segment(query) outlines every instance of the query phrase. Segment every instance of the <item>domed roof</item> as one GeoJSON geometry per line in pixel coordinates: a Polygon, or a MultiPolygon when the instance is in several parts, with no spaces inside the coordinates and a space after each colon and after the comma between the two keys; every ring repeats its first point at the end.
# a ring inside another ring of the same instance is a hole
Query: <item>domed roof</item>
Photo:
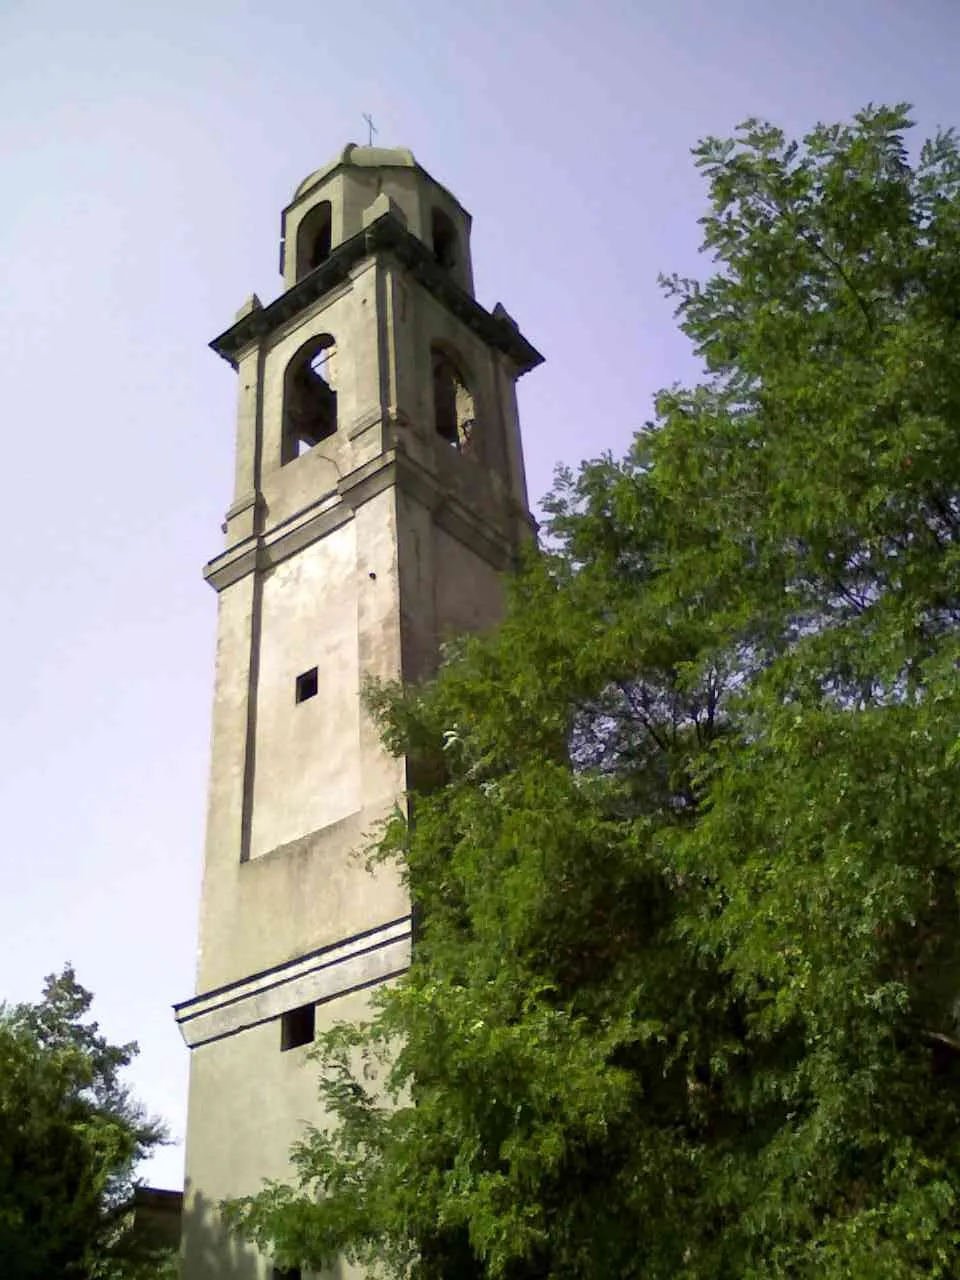
{"type": "Polygon", "coordinates": [[[343,165],[371,168],[388,167],[417,168],[417,163],[411,151],[404,148],[388,148],[358,145],[351,143],[346,145],[333,161],[312,173],[299,184],[293,195],[293,202],[334,170],[343,165]]]}

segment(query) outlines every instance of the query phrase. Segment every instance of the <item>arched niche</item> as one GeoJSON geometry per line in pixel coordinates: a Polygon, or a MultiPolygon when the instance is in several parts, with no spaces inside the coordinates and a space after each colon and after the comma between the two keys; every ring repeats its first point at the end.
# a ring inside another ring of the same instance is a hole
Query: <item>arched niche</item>
{"type": "Polygon", "coordinates": [[[300,223],[297,233],[297,264],[296,279],[300,280],[329,257],[332,246],[332,206],[330,201],[321,201],[308,211],[300,223]]]}
{"type": "Polygon", "coordinates": [[[291,359],[284,373],[283,424],[281,454],[281,464],[289,463],[337,431],[337,394],[333,384],[333,368],[336,350],[333,335],[321,334],[312,338],[301,347],[291,359]]]}
{"type": "Polygon", "coordinates": [[[458,232],[451,218],[439,207],[433,207],[431,215],[431,240],[434,257],[438,265],[449,271],[459,266],[460,256],[458,232]]]}
{"type": "Polygon", "coordinates": [[[454,449],[467,454],[475,451],[476,406],[475,397],[463,364],[457,354],[445,346],[434,344],[431,348],[434,424],[437,435],[454,449]]]}

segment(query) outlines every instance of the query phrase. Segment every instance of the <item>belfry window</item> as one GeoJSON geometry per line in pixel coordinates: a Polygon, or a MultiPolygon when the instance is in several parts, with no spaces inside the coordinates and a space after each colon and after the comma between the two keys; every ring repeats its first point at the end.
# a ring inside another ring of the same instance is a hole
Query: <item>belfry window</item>
{"type": "Polygon", "coordinates": [[[432,363],[435,425],[436,433],[452,447],[464,452],[471,452],[475,425],[475,411],[474,398],[458,366],[449,354],[437,348],[432,349],[432,363]]]}
{"type": "Polygon", "coordinates": [[[448,270],[454,269],[458,262],[458,238],[456,229],[452,221],[444,211],[435,207],[432,212],[431,223],[432,246],[435,260],[442,267],[448,270]]]}
{"type": "Polygon", "coordinates": [[[327,333],[310,340],[293,358],[287,368],[284,379],[284,405],[283,414],[282,465],[292,461],[317,444],[333,435],[337,429],[337,394],[332,384],[335,359],[334,339],[327,333]]]}
{"type": "Polygon", "coordinates": [[[301,222],[297,234],[297,267],[296,278],[300,279],[318,266],[329,257],[332,245],[332,204],[328,201],[322,201],[308,211],[301,222]]]}

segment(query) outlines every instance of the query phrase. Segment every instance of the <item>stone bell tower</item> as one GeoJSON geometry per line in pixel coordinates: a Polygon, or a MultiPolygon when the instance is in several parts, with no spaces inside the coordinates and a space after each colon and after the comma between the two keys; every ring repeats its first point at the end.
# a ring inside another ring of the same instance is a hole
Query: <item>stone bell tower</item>
{"type": "Polygon", "coordinates": [[[287,1177],[289,1148],[318,1110],[315,1075],[304,1054],[319,1027],[363,1014],[367,989],[403,971],[410,956],[409,902],[394,872],[367,873],[358,854],[406,790],[405,763],[386,754],[359,698],[365,678],[417,680],[432,672],[444,636],[491,626],[501,611],[501,575],[530,531],[515,391],[516,380],[542,360],[500,305],[487,312],[473,297],[469,214],[404,151],[351,146],[300,185],[282,216],[281,266],[285,292],[267,307],[253,296],[212,348],[236,369],[239,384],[234,497],[225,521],[225,546],[204,571],[220,602],[197,993],[175,1009],[191,1058],[183,1253],[184,1280],[229,1276],[266,1280],[273,1263],[225,1236],[216,1213],[221,1199],[254,1192],[265,1178],[287,1177]]]}

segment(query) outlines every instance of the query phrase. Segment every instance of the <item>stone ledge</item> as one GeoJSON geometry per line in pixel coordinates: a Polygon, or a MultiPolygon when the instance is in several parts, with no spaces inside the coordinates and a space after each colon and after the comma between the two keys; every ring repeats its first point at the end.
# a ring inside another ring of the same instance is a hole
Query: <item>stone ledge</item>
{"type": "Polygon", "coordinates": [[[356,509],[393,484],[428,507],[436,524],[472,548],[498,571],[504,571],[513,563],[513,551],[507,536],[442,487],[439,478],[396,450],[389,450],[362,465],[339,481],[338,486],[258,537],[248,537],[209,562],[204,569],[204,579],[219,592],[256,569],[269,569],[353,518],[356,509]]]}
{"type": "Polygon", "coordinates": [[[411,919],[407,916],[320,950],[195,997],[174,1006],[175,1017],[184,1040],[191,1049],[276,1018],[289,1009],[312,1003],[323,1003],[354,990],[377,984],[402,973],[409,965],[411,948],[411,919]]]}

